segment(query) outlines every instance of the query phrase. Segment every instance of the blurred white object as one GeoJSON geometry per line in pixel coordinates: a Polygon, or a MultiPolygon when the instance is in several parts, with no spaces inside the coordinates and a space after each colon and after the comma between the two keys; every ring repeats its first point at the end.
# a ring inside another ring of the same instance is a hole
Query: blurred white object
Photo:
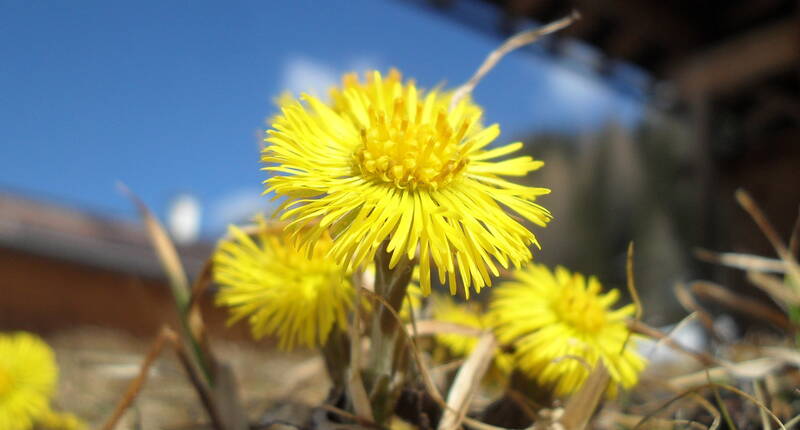
{"type": "MultiPolygon", "coordinates": [[[[701,352],[706,351],[707,347],[708,337],[702,324],[694,318],[681,324],[672,325],[658,328],[661,332],[667,334],[673,341],[690,350],[697,352],[701,352]]],[[[639,352],[649,360],[651,364],[672,365],[681,365],[693,362],[693,358],[681,352],[676,351],[667,345],[654,339],[643,339],[637,343],[639,352]]]]}
{"type": "Polygon", "coordinates": [[[167,218],[168,228],[173,238],[177,243],[184,244],[188,244],[196,241],[199,235],[200,228],[201,214],[200,204],[197,198],[190,194],[182,193],[173,198],[170,203],[167,218]]]}

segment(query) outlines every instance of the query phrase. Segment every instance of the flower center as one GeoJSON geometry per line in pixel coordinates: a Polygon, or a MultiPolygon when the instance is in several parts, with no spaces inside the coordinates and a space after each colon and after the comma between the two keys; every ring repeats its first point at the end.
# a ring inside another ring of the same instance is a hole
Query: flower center
{"type": "Polygon", "coordinates": [[[361,175],[366,178],[387,183],[393,183],[399,188],[415,189],[419,187],[437,189],[449,184],[463,171],[469,161],[465,155],[469,148],[461,143],[472,122],[464,119],[455,128],[449,124],[446,110],[442,107],[435,116],[435,120],[424,121],[421,104],[417,105],[416,114],[409,118],[408,111],[402,98],[397,98],[392,112],[369,110],[370,125],[361,130],[362,146],[355,152],[355,164],[361,175]]]}
{"type": "Polygon", "coordinates": [[[561,320],[570,325],[580,332],[591,333],[597,332],[606,323],[606,312],[599,302],[597,297],[581,289],[565,287],[560,298],[554,305],[555,311],[561,320]]]}
{"type": "Polygon", "coordinates": [[[12,390],[12,379],[8,371],[2,367],[0,367],[0,398],[4,397],[7,394],[12,390]]]}

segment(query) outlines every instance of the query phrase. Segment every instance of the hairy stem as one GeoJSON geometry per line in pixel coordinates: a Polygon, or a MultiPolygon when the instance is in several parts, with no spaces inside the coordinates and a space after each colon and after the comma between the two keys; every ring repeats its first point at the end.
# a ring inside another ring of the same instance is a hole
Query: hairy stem
{"type": "MultiPolygon", "coordinates": [[[[375,303],[375,310],[372,321],[370,361],[367,370],[367,377],[369,385],[370,397],[376,423],[380,425],[386,424],[392,415],[397,396],[396,388],[393,383],[395,375],[403,370],[397,367],[408,360],[401,359],[403,352],[403,337],[399,335],[398,330],[402,329],[392,312],[380,303],[375,303]]],[[[375,293],[384,298],[388,305],[398,312],[401,308],[413,270],[413,262],[403,257],[394,268],[389,268],[390,254],[386,252],[385,244],[377,252],[375,260],[376,268],[375,293]]]]}

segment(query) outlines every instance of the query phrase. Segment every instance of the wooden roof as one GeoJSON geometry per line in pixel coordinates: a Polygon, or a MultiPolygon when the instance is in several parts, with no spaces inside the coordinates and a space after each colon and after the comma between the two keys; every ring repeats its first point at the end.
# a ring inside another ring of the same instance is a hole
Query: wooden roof
{"type": "MultiPolygon", "coordinates": [[[[426,3],[474,27],[477,21],[499,36],[508,36],[530,20],[546,23],[567,15],[573,10],[578,10],[583,18],[557,36],[563,40],[570,38],[579,39],[603,51],[605,63],[624,61],[641,67],[658,80],[674,81],[684,95],[700,92],[712,94],[730,92],[766,76],[772,76],[797,67],[800,62],[800,16],[796,0],[708,0],[702,1],[676,0],[424,0],[416,3],[426,3]],[[480,16],[466,17],[462,5],[472,2],[492,6],[500,12],[499,17],[480,16]]],[[[551,49],[558,52],[557,41],[551,49]]]]}

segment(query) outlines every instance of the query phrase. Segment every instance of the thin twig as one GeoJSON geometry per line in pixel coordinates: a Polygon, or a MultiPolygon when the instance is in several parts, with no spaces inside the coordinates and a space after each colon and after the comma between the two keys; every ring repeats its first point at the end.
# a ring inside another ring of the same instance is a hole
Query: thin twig
{"type": "Polygon", "coordinates": [[[749,298],[745,298],[738,295],[725,288],[710,282],[701,281],[693,282],[690,288],[693,293],[704,298],[713,300],[732,309],[749,315],[758,320],[766,321],[782,329],[793,332],[798,330],[786,317],[771,308],[749,298]]]}
{"type": "Polygon", "coordinates": [[[800,284],[800,266],[794,258],[792,254],[781,239],[774,228],[768,220],[763,212],[746,191],[740,189],[736,191],[735,196],[740,204],[750,215],[775,249],[778,255],[786,264],[787,273],[800,284]]]}
{"type": "MultiPolygon", "coordinates": [[[[630,295],[635,307],[634,321],[640,321],[643,313],[643,307],[635,285],[634,268],[634,242],[630,241],[628,246],[626,258],[626,284],[630,295]]],[[[629,330],[620,350],[620,355],[624,352],[632,336],[632,332],[629,330]]]]}
{"type": "Polygon", "coordinates": [[[472,91],[486,74],[493,69],[500,60],[507,54],[521,47],[535,42],[545,36],[567,27],[580,18],[580,14],[575,10],[568,16],[539,28],[519,33],[511,37],[490,53],[478,69],[466,83],[456,89],[451,100],[451,109],[455,107],[462,98],[472,92],[472,91]]]}
{"type": "Polygon", "coordinates": [[[658,339],[663,340],[664,344],[675,350],[685,353],[698,361],[704,365],[715,365],[720,364],[720,361],[708,354],[691,350],[672,339],[668,337],[658,330],[647,325],[639,321],[633,320],[628,321],[628,326],[631,331],[647,336],[658,339]]]}
{"type": "Polygon", "coordinates": [[[636,311],[634,317],[637,320],[641,320],[644,310],[635,284],[634,267],[634,243],[632,240],[629,244],[627,251],[626,266],[626,271],[627,287],[631,296],[632,301],[634,302],[636,311]]]}
{"type": "Polygon", "coordinates": [[[676,324],[667,331],[662,338],[657,340],[646,356],[648,360],[652,359],[658,349],[665,343],[665,339],[672,339],[672,335],[680,330],[686,326],[690,322],[695,320],[697,316],[697,312],[693,312],[687,315],[676,324]]]}
{"type": "Polygon", "coordinates": [[[687,289],[683,283],[677,283],[673,289],[676,297],[681,305],[689,312],[696,314],[701,323],[710,334],[717,340],[721,340],[721,338],[714,327],[714,323],[713,319],[703,307],[696,301],[694,297],[687,289]]]}
{"type": "Polygon", "coordinates": [[[166,342],[170,339],[177,340],[175,333],[167,328],[163,328],[152,344],[141,365],[138,374],[130,383],[125,393],[116,406],[111,416],[102,427],[103,430],[113,430],[116,426],[124,414],[131,406],[145,384],[150,368],[161,353],[166,342]]]}

